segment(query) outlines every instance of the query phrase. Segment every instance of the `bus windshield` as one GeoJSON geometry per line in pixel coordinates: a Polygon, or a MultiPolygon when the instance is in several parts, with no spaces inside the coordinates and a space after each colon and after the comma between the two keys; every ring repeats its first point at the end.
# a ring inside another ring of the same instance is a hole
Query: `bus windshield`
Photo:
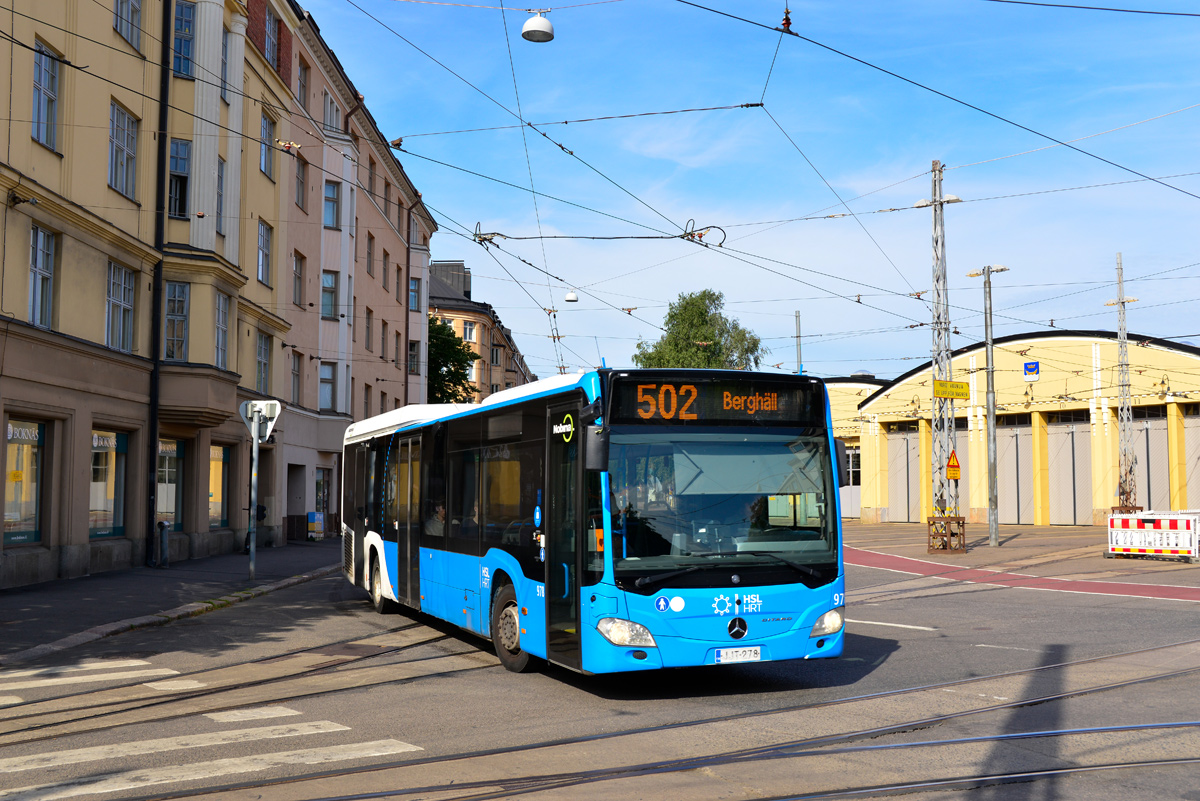
{"type": "Polygon", "coordinates": [[[614,427],[610,440],[610,477],[614,572],[621,585],[643,588],[674,573],[692,587],[721,579],[714,574],[706,579],[698,574],[724,567],[747,573],[747,568],[768,567],[775,573],[792,571],[790,581],[836,575],[838,543],[830,457],[825,432],[809,428],[809,432],[726,429],[706,431],[637,427],[614,427]]]}

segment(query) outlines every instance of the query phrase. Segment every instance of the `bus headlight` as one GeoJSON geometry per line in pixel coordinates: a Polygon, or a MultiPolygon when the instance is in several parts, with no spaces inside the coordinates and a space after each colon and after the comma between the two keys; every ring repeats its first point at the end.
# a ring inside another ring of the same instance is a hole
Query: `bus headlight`
{"type": "Polygon", "coordinates": [[[828,611],[817,620],[810,633],[810,638],[814,637],[825,636],[837,633],[842,629],[844,624],[843,607],[838,607],[828,611]]]}
{"type": "Polygon", "coordinates": [[[656,647],[656,642],[648,629],[640,624],[627,620],[615,618],[604,618],[597,622],[597,630],[613,644],[619,646],[629,646],[656,647]]]}

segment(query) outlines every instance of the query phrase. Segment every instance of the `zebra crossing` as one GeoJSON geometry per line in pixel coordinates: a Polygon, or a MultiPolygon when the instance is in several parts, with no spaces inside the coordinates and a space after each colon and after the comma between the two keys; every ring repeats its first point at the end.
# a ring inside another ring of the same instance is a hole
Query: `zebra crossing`
{"type": "MultiPolygon", "coordinates": [[[[423,750],[419,747],[396,739],[331,743],[329,738],[351,732],[351,727],[329,720],[305,721],[301,712],[278,704],[212,712],[181,721],[187,729],[204,729],[216,725],[223,728],[180,735],[114,742],[65,750],[59,742],[47,742],[44,752],[0,757],[0,801],[47,801],[95,796],[119,798],[166,785],[245,778],[294,766],[321,766],[423,750]],[[303,742],[307,746],[253,754],[256,744],[280,745],[303,742]],[[204,759],[212,749],[237,748],[240,756],[204,759]],[[136,767],[135,758],[147,758],[148,767],[136,767]]],[[[0,710],[25,703],[14,691],[178,675],[176,670],[149,667],[142,660],[110,660],[69,666],[0,672],[0,710]]],[[[147,686],[172,684],[168,682],[146,682],[147,686]]]]}

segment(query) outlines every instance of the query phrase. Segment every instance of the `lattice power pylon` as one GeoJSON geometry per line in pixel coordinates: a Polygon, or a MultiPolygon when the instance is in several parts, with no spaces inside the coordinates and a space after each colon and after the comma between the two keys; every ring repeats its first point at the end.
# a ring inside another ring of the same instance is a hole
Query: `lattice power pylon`
{"type": "MultiPolygon", "coordinates": [[[[940,161],[934,160],[932,166],[933,249],[933,334],[932,353],[933,375],[934,381],[949,381],[952,377],[950,326],[947,287],[942,185],[943,168],[940,161]]],[[[955,443],[955,424],[953,400],[933,397],[932,435],[932,468],[934,517],[958,516],[958,484],[947,479],[947,466],[955,443]]]]}
{"type": "Polygon", "coordinates": [[[1131,408],[1131,388],[1127,339],[1126,304],[1138,299],[1125,297],[1123,287],[1123,269],[1121,253],[1117,253],[1117,266],[1118,298],[1106,305],[1116,305],[1118,309],[1118,428],[1119,450],[1118,506],[1127,508],[1136,505],[1136,455],[1133,442],[1134,433],[1131,408]]]}

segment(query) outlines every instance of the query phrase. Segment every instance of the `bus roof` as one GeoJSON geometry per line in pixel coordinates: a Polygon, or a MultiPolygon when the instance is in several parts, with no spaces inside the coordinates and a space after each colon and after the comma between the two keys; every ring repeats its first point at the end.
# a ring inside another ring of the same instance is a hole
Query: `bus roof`
{"type": "Polygon", "coordinates": [[[344,443],[360,441],[382,434],[499,405],[504,405],[540,395],[552,394],[579,387],[589,391],[590,398],[598,396],[599,388],[597,375],[594,371],[554,376],[492,394],[479,404],[468,403],[446,404],[412,404],[351,424],[344,433],[344,443]]]}

